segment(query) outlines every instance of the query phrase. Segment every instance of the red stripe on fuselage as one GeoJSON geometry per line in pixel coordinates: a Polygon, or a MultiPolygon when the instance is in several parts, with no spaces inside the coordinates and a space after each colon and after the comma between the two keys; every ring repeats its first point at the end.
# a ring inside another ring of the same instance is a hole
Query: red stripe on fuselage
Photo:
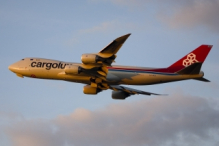
{"type": "Polygon", "coordinates": [[[140,71],[154,72],[167,73],[173,73],[175,72],[171,72],[169,69],[165,68],[150,69],[143,69],[129,68],[114,67],[106,67],[109,69],[120,70],[135,71],[137,72],[140,71]]]}

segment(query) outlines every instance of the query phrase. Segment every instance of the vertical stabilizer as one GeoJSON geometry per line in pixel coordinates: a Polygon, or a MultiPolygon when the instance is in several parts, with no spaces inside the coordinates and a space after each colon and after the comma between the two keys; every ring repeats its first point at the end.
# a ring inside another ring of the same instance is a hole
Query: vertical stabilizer
{"type": "Polygon", "coordinates": [[[191,52],[189,53],[185,56],[170,66],[168,68],[169,71],[173,72],[177,72],[195,63],[200,63],[202,64],[205,60],[212,47],[212,45],[202,45],[200,46],[191,52]]]}

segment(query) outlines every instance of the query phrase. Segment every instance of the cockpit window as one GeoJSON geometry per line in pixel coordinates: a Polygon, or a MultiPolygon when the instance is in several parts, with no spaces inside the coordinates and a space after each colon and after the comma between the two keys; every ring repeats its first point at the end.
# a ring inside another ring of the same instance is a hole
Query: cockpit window
{"type": "Polygon", "coordinates": [[[29,59],[32,61],[34,59],[29,59]]]}

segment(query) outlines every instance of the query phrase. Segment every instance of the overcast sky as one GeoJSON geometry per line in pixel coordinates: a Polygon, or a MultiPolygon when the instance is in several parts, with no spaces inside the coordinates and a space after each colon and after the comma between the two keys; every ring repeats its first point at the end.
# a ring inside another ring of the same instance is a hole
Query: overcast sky
{"type": "Polygon", "coordinates": [[[203,146],[210,145],[219,146],[219,59],[219,0],[126,0],[104,0],[58,1],[40,0],[31,2],[26,0],[0,0],[0,68],[0,146],[71,146],[104,145],[109,146],[113,145],[130,146],[134,145],[147,146],[179,146],[198,145],[203,146]],[[26,57],[36,57],[76,62],[80,62],[80,58],[83,53],[94,53],[99,51],[114,39],[128,33],[132,34],[125,43],[118,53],[115,64],[148,67],[167,67],[202,44],[214,45],[202,67],[206,78],[210,80],[210,84],[193,80],[158,85],[142,86],[129,86],[134,88],[150,92],[168,94],[168,96],[151,96],[135,95],[121,101],[111,99],[111,91],[105,91],[95,95],[83,95],[83,84],[60,81],[44,80],[25,78],[21,79],[7,69],[9,65],[26,57]]]}

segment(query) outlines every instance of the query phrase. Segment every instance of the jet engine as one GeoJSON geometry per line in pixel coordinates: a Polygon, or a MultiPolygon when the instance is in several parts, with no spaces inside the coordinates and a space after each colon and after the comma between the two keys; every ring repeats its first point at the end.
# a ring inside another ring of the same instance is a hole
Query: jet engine
{"type": "Polygon", "coordinates": [[[96,94],[100,92],[101,90],[98,88],[92,87],[89,85],[85,85],[87,86],[84,86],[83,90],[84,94],[96,94]]]}
{"type": "Polygon", "coordinates": [[[96,63],[98,60],[99,56],[98,56],[94,54],[83,54],[81,57],[81,61],[85,64],[89,64],[96,63]]]}
{"type": "Polygon", "coordinates": [[[66,74],[79,74],[81,71],[79,66],[73,65],[66,65],[65,69],[64,70],[66,74]]]}
{"type": "Polygon", "coordinates": [[[123,91],[112,91],[112,98],[115,99],[124,99],[130,96],[131,95],[123,91]]]}
{"type": "Polygon", "coordinates": [[[82,63],[87,64],[94,64],[99,62],[103,63],[107,65],[109,65],[113,62],[116,57],[116,55],[113,55],[109,57],[104,58],[95,54],[83,54],[81,57],[81,59],[82,63]]]}

